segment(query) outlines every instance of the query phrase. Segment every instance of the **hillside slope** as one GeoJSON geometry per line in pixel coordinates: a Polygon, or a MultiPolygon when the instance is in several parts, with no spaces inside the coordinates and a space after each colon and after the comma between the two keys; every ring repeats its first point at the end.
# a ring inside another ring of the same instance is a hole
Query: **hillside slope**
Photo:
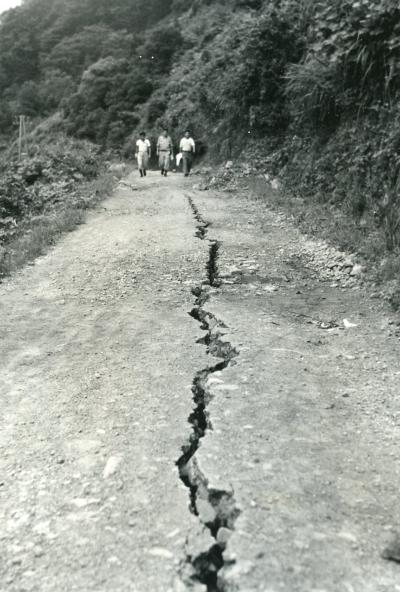
{"type": "Polygon", "coordinates": [[[190,126],[202,152],[217,160],[248,152],[249,140],[265,158],[265,168],[278,175],[302,198],[317,197],[320,201],[332,203],[356,219],[383,229],[385,250],[394,251],[400,246],[399,190],[400,106],[400,8],[397,0],[342,0],[313,2],[309,0],[153,0],[146,2],[119,0],[111,4],[101,0],[74,0],[67,4],[59,0],[25,0],[22,6],[3,15],[0,27],[0,130],[3,135],[12,133],[13,116],[23,113],[39,120],[58,110],[62,113],[64,131],[131,156],[133,140],[141,127],[155,138],[163,124],[169,127],[174,137],[190,126]]]}

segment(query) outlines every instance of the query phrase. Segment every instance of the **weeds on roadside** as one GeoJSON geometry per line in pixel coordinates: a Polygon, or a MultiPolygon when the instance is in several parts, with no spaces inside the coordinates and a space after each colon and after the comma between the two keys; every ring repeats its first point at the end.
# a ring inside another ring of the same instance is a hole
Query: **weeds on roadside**
{"type": "Polygon", "coordinates": [[[31,139],[29,155],[20,163],[7,154],[0,165],[0,278],[15,270],[46,252],[48,246],[54,244],[60,235],[73,229],[85,220],[85,211],[111,192],[115,184],[115,177],[106,170],[104,159],[98,152],[98,148],[88,142],[76,141],[61,135],[54,136],[45,140],[40,131],[31,139]]]}

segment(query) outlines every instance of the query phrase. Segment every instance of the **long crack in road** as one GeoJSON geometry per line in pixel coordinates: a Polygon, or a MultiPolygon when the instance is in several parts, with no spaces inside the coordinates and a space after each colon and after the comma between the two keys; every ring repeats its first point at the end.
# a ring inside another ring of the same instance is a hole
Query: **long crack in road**
{"type": "MultiPolygon", "coordinates": [[[[177,462],[181,479],[190,492],[190,509],[197,516],[210,532],[213,539],[212,545],[205,551],[201,551],[196,557],[188,555],[187,561],[194,571],[190,578],[207,586],[207,592],[222,592],[217,575],[224,565],[224,552],[228,538],[232,532],[238,513],[234,499],[234,492],[209,488],[206,476],[199,470],[195,456],[202,439],[212,427],[212,421],[207,411],[212,396],[208,386],[214,375],[223,372],[238,354],[228,341],[223,340],[221,330],[228,328],[216,318],[208,314],[204,307],[209,297],[209,289],[218,286],[218,269],[217,264],[219,245],[218,241],[210,241],[206,280],[199,286],[195,286],[192,291],[196,297],[195,306],[191,312],[191,316],[200,323],[202,330],[207,331],[206,336],[198,341],[207,346],[207,353],[222,361],[197,372],[192,387],[194,407],[188,421],[194,429],[183,449],[183,453],[177,462]]],[[[198,224],[196,235],[200,240],[206,240],[209,224],[201,216],[192,200],[189,196],[188,201],[198,224]]]]}
{"type": "Polygon", "coordinates": [[[400,530],[399,481],[400,399],[399,343],[394,316],[361,285],[333,286],[298,257],[299,233],[288,221],[266,209],[264,203],[240,194],[195,191],[190,178],[150,176],[143,180],[131,175],[82,227],[67,236],[48,254],[0,285],[1,350],[0,369],[0,591],[17,592],[392,592],[400,589],[400,569],[391,551],[400,530]]]}

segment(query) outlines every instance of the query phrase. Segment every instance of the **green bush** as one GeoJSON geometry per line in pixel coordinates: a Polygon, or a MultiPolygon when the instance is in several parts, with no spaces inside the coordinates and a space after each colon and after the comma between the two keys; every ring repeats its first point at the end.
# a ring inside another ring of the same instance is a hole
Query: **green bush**
{"type": "Polygon", "coordinates": [[[28,157],[20,163],[10,155],[0,164],[0,243],[5,243],[12,239],[19,231],[19,225],[26,219],[52,209],[56,203],[62,202],[66,203],[74,197],[73,191],[74,185],[86,180],[94,179],[100,171],[101,163],[97,148],[89,143],[73,140],[64,136],[54,137],[45,136],[43,140],[39,135],[34,134],[29,137],[29,144],[30,148],[28,157]]]}
{"type": "Polygon", "coordinates": [[[307,121],[317,125],[324,124],[333,125],[337,124],[341,116],[347,117],[365,110],[379,100],[393,100],[394,95],[400,90],[400,7],[395,0],[341,0],[333,3],[323,2],[317,3],[309,32],[310,40],[302,62],[288,67],[286,93],[290,99],[292,118],[301,125],[307,121]]]}

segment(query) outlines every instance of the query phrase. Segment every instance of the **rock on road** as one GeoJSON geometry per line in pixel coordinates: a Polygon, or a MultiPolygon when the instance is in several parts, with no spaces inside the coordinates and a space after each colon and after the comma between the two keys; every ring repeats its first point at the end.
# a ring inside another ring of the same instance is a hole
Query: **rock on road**
{"type": "Polygon", "coordinates": [[[390,314],[380,302],[370,300],[366,288],[344,289],[333,287],[294,257],[300,238],[299,232],[259,202],[240,195],[195,191],[191,180],[177,175],[162,179],[154,173],[142,180],[133,175],[76,230],[63,238],[54,250],[0,285],[0,592],[12,592],[257,592],[400,592],[400,565],[382,558],[383,551],[400,530],[399,480],[400,400],[399,340],[390,314]]]}

